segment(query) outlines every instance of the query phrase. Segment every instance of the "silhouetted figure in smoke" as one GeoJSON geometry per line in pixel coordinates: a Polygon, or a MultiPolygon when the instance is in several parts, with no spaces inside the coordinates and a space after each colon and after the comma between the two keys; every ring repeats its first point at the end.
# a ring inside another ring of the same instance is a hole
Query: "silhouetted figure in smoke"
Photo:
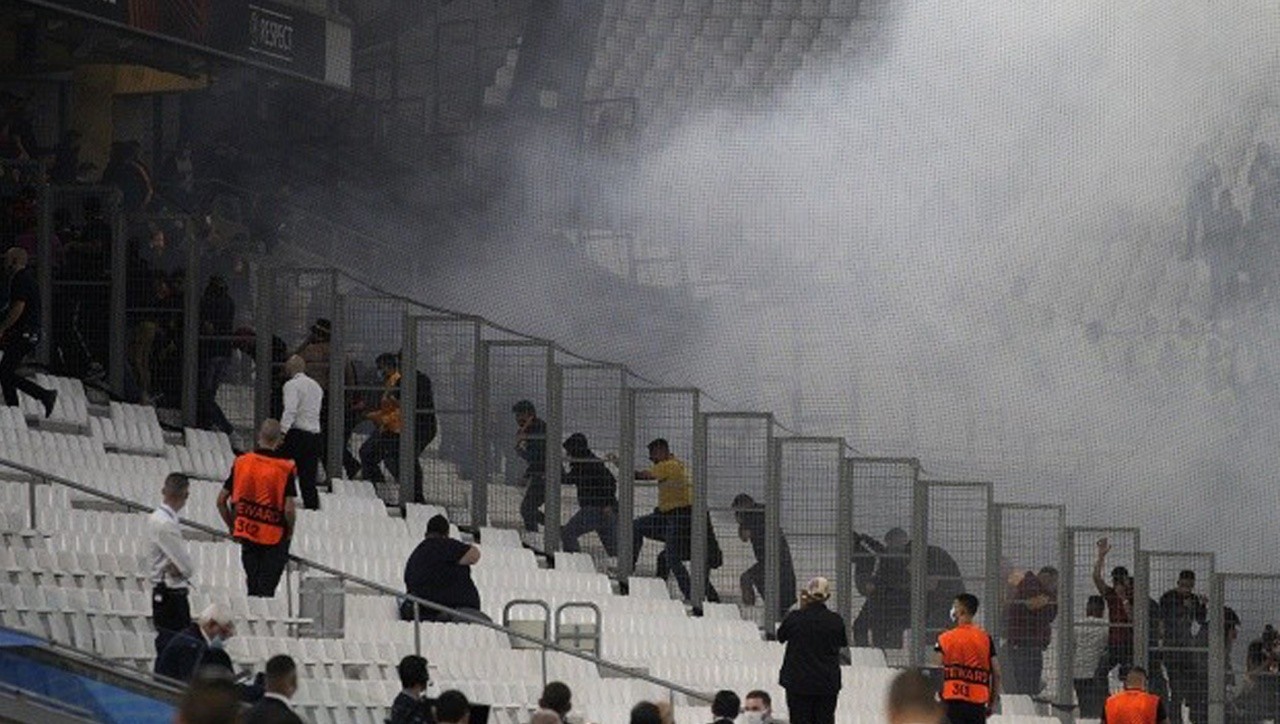
{"type": "Polygon", "coordinates": [[[521,482],[525,490],[520,506],[520,513],[524,529],[530,533],[538,532],[540,524],[545,523],[545,516],[541,509],[545,501],[546,447],[547,424],[538,417],[535,406],[528,400],[521,400],[513,405],[512,410],[517,426],[515,451],[526,462],[526,469],[521,482]]]}
{"type": "Polygon", "coordinates": [[[1233,306],[1237,298],[1239,273],[1241,269],[1243,216],[1236,206],[1230,189],[1223,188],[1218,195],[1218,199],[1205,224],[1204,251],[1210,272],[1213,316],[1218,316],[1233,306]]]}
{"type": "Polygon", "coordinates": [[[1172,722],[1180,722],[1183,703],[1187,704],[1192,724],[1204,724],[1208,719],[1207,689],[1204,684],[1207,673],[1207,646],[1204,653],[1187,650],[1198,646],[1196,627],[1202,629],[1207,626],[1207,599],[1194,591],[1196,579],[1194,570],[1185,570],[1179,573],[1175,588],[1166,591],[1159,600],[1158,609],[1159,614],[1155,621],[1169,682],[1172,722]]]}
{"type": "Polygon", "coordinates": [[[562,479],[563,485],[576,487],[579,508],[562,528],[563,549],[567,552],[576,552],[580,550],[578,539],[587,532],[596,532],[608,556],[617,557],[617,528],[618,502],[616,492],[617,483],[616,478],[606,465],[591,450],[587,438],[581,433],[574,433],[564,441],[563,446],[567,459],[567,468],[562,479]]]}
{"type": "Polygon", "coordinates": [[[199,375],[200,384],[197,405],[198,422],[201,427],[216,429],[228,434],[235,430],[217,402],[216,397],[231,360],[235,305],[228,292],[226,283],[220,276],[210,277],[200,302],[200,334],[198,347],[199,375]]]}
{"type": "MultiPolygon", "coordinates": [[[[366,480],[380,483],[383,479],[381,467],[384,463],[393,476],[400,480],[400,445],[405,413],[402,409],[401,390],[402,375],[399,357],[391,352],[378,355],[376,363],[384,382],[384,391],[376,409],[366,414],[377,425],[377,431],[361,445],[360,455],[362,473],[366,480]]],[[[420,457],[423,450],[436,436],[436,423],[431,383],[425,374],[418,372],[415,381],[417,388],[415,404],[408,409],[415,432],[413,502],[425,503],[420,457]]]]}
{"type": "Polygon", "coordinates": [[[1241,260],[1242,267],[1247,270],[1248,297],[1256,299],[1267,291],[1273,281],[1274,248],[1280,233],[1280,169],[1277,165],[1270,148],[1266,143],[1259,143],[1247,178],[1253,194],[1250,206],[1251,213],[1241,260]]]}
{"type": "Polygon", "coordinates": [[[1190,260],[1200,249],[1201,235],[1207,233],[1209,222],[1214,206],[1215,195],[1221,182],[1221,170],[1202,148],[1190,166],[1190,188],[1186,206],[1186,228],[1180,256],[1183,260],[1190,260]]]}
{"type": "MultiPolygon", "coordinates": [[[[757,592],[763,596],[766,591],[766,546],[767,536],[764,505],[756,502],[749,494],[741,493],[734,498],[732,506],[739,528],[738,535],[741,540],[750,543],[756,562],[739,576],[743,605],[754,605],[757,592]]],[[[779,529],[778,537],[779,585],[779,615],[790,609],[797,601],[797,584],[793,561],[787,540],[779,529]]]]}

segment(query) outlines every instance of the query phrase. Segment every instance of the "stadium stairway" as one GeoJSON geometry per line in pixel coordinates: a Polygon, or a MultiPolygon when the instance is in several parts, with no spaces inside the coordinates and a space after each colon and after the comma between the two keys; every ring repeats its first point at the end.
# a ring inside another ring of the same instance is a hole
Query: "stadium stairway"
{"type": "MultiPolygon", "coordinates": [[[[152,667],[154,656],[150,611],[145,514],[54,482],[31,483],[30,473],[0,466],[0,624],[140,668],[152,667]],[[28,523],[30,496],[35,495],[35,527],[28,523]]],[[[473,572],[486,614],[500,622],[510,601],[540,600],[555,608],[569,602],[591,603],[600,610],[599,656],[695,691],[772,689],[781,715],[786,706],[775,682],[784,647],[763,639],[755,623],[741,619],[734,605],[709,605],[703,617],[690,617],[662,580],[633,578],[628,596],[618,595],[588,554],[558,554],[553,568],[544,567],[512,529],[480,528],[483,556],[473,572]]],[[[274,600],[247,598],[235,545],[195,532],[188,540],[198,571],[192,594],[193,612],[215,601],[231,610],[240,627],[227,649],[239,668],[259,671],[271,655],[288,652],[299,663],[303,677],[295,700],[310,722],[381,722],[399,687],[394,668],[401,657],[414,651],[414,623],[398,621],[395,598],[347,581],[342,590],[346,624],[339,638],[300,637],[310,622],[297,616],[299,586],[315,572],[301,569],[274,600]]],[[[155,501],[163,476],[174,470],[192,475],[192,492],[182,515],[220,529],[213,502],[233,454],[224,435],[187,429],[180,444],[166,442],[152,411],[114,404],[100,419],[112,422],[110,433],[91,416],[68,415],[56,431],[7,411],[0,413],[0,457],[132,502],[155,501]]],[[[431,662],[433,689],[459,688],[476,701],[493,705],[496,722],[525,722],[545,680],[563,680],[573,688],[575,711],[591,722],[619,721],[637,700],[669,698],[666,688],[647,681],[612,676],[587,660],[549,650],[543,672],[541,651],[520,647],[499,631],[469,624],[422,624],[421,651],[431,662]]],[[[403,565],[437,506],[408,505],[404,517],[392,516],[368,482],[335,480],[319,511],[300,511],[292,554],[392,589],[400,589],[403,565]]],[[[879,650],[854,649],[853,664],[843,667],[845,690],[837,717],[843,723],[879,720],[886,685],[894,673],[879,650]]],[[[707,720],[707,705],[679,693],[673,697],[678,722],[692,724],[707,720]]],[[[558,623],[580,632],[595,626],[594,613],[575,608],[558,623]]],[[[542,623],[537,607],[515,604],[509,612],[514,623],[542,623]]],[[[76,381],[58,379],[59,390],[69,390],[68,409],[77,410],[76,381]]]]}

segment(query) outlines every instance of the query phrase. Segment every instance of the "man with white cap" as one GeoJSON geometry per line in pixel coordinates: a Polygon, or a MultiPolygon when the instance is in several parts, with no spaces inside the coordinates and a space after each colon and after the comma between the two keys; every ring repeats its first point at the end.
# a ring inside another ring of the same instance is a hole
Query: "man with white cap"
{"type": "Polygon", "coordinates": [[[210,604],[200,614],[197,621],[172,637],[156,661],[155,668],[156,673],[183,681],[189,681],[203,669],[211,666],[225,668],[229,674],[235,671],[229,656],[223,649],[224,642],[235,634],[235,628],[229,614],[216,604],[210,604]]]}
{"type": "Polygon", "coordinates": [[[830,582],[825,577],[814,577],[799,594],[800,607],[787,614],[777,631],[777,641],[787,644],[778,681],[785,691],[791,724],[834,724],[837,699],[841,688],[840,651],[848,647],[847,630],[841,615],[827,608],[826,603],[830,596],[830,582]]]}

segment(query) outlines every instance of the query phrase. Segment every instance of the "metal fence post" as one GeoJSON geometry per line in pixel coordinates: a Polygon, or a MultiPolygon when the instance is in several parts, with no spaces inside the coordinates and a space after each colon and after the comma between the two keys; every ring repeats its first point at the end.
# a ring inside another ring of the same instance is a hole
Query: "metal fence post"
{"type": "Polygon", "coordinates": [[[1058,689],[1057,694],[1060,718],[1065,722],[1075,720],[1075,710],[1068,708],[1074,700],[1075,620],[1076,614],[1074,573],[1076,566],[1073,538],[1065,526],[1065,512],[1063,512],[1064,524],[1059,527],[1059,560],[1062,567],[1059,573],[1058,599],[1059,607],[1058,617],[1061,622],[1066,615],[1065,623],[1058,626],[1059,633],[1057,656],[1058,680],[1058,689]]]}
{"type": "Polygon", "coordinates": [[[636,389],[624,388],[621,393],[623,398],[622,433],[620,438],[618,482],[619,517],[617,531],[618,538],[617,545],[618,556],[617,567],[620,580],[625,581],[633,574],[635,555],[633,537],[635,510],[635,437],[636,389]]]}
{"type": "Polygon", "coordinates": [[[418,465],[416,420],[418,416],[418,351],[417,324],[408,312],[403,315],[401,356],[399,367],[401,372],[400,393],[401,428],[397,455],[398,459],[398,472],[399,501],[402,506],[409,502],[416,502],[415,487],[418,465]]]}
{"type": "Polygon", "coordinates": [[[705,415],[695,412],[692,456],[693,490],[690,553],[690,604],[696,607],[702,606],[707,595],[706,586],[708,572],[707,561],[708,471],[706,441],[707,423],[705,415]]]}
{"type": "Polygon", "coordinates": [[[1208,710],[1209,724],[1225,724],[1226,716],[1226,674],[1227,666],[1226,627],[1225,614],[1226,610],[1224,574],[1216,573],[1211,578],[1210,586],[1209,613],[1208,710]]]}
{"type": "Polygon", "coordinates": [[[346,387],[346,372],[349,363],[345,349],[346,322],[342,296],[338,293],[336,273],[331,278],[330,294],[334,301],[330,326],[329,359],[327,373],[328,417],[325,422],[327,458],[324,462],[327,476],[330,480],[345,477],[344,454],[347,444],[346,415],[349,405],[346,387]]]}
{"type": "Polygon", "coordinates": [[[915,668],[925,665],[925,650],[927,646],[927,616],[926,597],[928,585],[927,573],[928,483],[918,479],[913,484],[913,502],[912,506],[910,567],[911,581],[910,615],[911,625],[909,664],[915,668]]]}
{"type": "Polygon", "coordinates": [[[765,506],[766,560],[764,601],[765,607],[764,627],[767,637],[775,636],[778,624],[785,613],[780,607],[781,589],[782,585],[795,586],[797,581],[783,581],[781,576],[782,542],[781,508],[782,504],[779,441],[775,438],[773,422],[770,418],[767,436],[767,475],[764,502],[765,506]]]}
{"type": "Polygon", "coordinates": [[[545,494],[544,510],[545,522],[543,527],[544,548],[548,553],[561,550],[562,491],[564,423],[562,390],[563,384],[563,373],[555,363],[555,349],[548,344],[546,352],[546,395],[547,407],[545,420],[547,427],[545,455],[545,494]]]}
{"type": "Polygon", "coordinates": [[[200,257],[197,247],[193,239],[188,239],[186,245],[186,273],[183,291],[182,347],[181,392],[180,404],[182,421],[185,426],[192,427],[197,426],[197,399],[199,388],[199,342],[201,318],[200,312],[201,284],[200,257]]]}
{"type": "Polygon", "coordinates": [[[254,425],[255,431],[265,419],[272,417],[271,403],[273,370],[273,360],[272,339],[274,332],[274,307],[275,287],[277,274],[273,266],[263,265],[259,270],[258,300],[256,305],[255,356],[254,398],[255,420],[254,425]]]}
{"type": "Polygon", "coordinates": [[[47,367],[51,364],[53,343],[53,254],[52,249],[53,227],[53,189],[48,183],[41,185],[37,232],[36,267],[41,316],[38,320],[41,344],[36,347],[36,359],[47,367]]]}
{"type": "MultiPolygon", "coordinates": [[[[486,525],[488,520],[488,506],[487,491],[491,476],[489,469],[490,446],[489,433],[489,345],[484,342],[479,342],[477,347],[474,393],[473,433],[475,462],[475,477],[472,482],[471,511],[471,524],[477,526],[486,525]]],[[[477,341],[481,332],[477,327],[477,341]]]]}
{"type": "Polygon", "coordinates": [[[127,321],[128,247],[124,214],[119,205],[119,192],[112,196],[115,211],[113,215],[110,264],[110,320],[108,384],[113,393],[124,395],[127,363],[127,343],[129,332],[127,321]]]}

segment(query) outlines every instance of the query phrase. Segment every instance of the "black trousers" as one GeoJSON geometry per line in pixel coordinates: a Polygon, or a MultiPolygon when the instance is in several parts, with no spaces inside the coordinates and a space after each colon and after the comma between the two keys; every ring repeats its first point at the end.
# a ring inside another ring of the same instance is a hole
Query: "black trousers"
{"type": "Polygon", "coordinates": [[[947,721],[951,724],[984,724],[987,718],[987,706],[964,701],[943,700],[947,721]]]}
{"type": "Polygon", "coordinates": [[[546,496],[545,476],[539,473],[527,473],[526,478],[527,485],[520,506],[520,514],[525,531],[534,532],[538,531],[540,525],[545,522],[545,514],[539,509],[544,505],[546,496]]]}
{"type": "Polygon", "coordinates": [[[172,636],[186,628],[192,623],[187,588],[170,588],[161,583],[153,586],[152,597],[152,618],[156,633],[155,644],[158,657],[172,636]]]}
{"type": "Polygon", "coordinates": [[[288,561],[289,542],[286,540],[274,545],[263,545],[245,541],[241,542],[242,550],[241,559],[246,574],[247,588],[247,596],[273,598],[288,561]]]}
{"type": "Polygon", "coordinates": [[[38,400],[50,391],[17,374],[17,369],[29,353],[34,349],[34,345],[22,336],[15,336],[0,346],[3,356],[0,360],[0,386],[6,406],[18,406],[18,390],[24,392],[38,400]]]}
{"type": "Polygon", "coordinates": [[[788,690],[786,697],[789,713],[789,721],[793,724],[834,724],[838,694],[822,695],[814,695],[794,694],[788,690]]]}
{"type": "Polygon", "coordinates": [[[320,459],[323,452],[323,437],[321,433],[304,431],[295,427],[287,432],[280,450],[281,454],[294,460],[297,466],[299,487],[304,507],[312,510],[319,509],[319,498],[317,489],[320,459]]]}

